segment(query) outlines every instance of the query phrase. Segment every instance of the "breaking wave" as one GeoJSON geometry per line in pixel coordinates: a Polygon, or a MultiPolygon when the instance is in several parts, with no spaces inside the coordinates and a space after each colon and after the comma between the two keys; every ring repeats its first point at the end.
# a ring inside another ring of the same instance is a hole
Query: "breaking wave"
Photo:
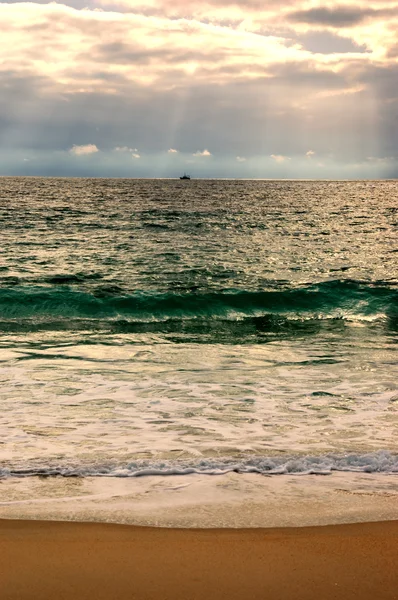
{"type": "Polygon", "coordinates": [[[139,460],[130,462],[124,465],[117,465],[51,466],[23,468],[0,468],[0,478],[15,477],[32,477],[36,476],[47,477],[55,476],[68,477],[131,477],[181,475],[193,474],[222,475],[230,472],[243,473],[255,473],[263,475],[328,475],[335,471],[373,473],[398,474],[398,455],[384,450],[365,454],[332,454],[313,456],[299,456],[253,457],[246,459],[202,459],[198,461],[160,461],[139,460]]]}
{"type": "Polygon", "coordinates": [[[383,321],[394,329],[397,325],[398,303],[398,291],[396,287],[345,280],[334,280],[292,289],[256,291],[234,290],[200,292],[196,291],[186,292],[151,293],[138,291],[131,294],[123,294],[123,290],[117,286],[109,287],[106,294],[79,290],[66,286],[17,286],[0,288],[0,331],[73,330],[104,330],[120,332],[142,332],[187,334],[199,335],[204,334],[241,337],[272,332],[297,332],[316,333],[319,328],[342,322],[360,321],[365,322],[383,321]]]}

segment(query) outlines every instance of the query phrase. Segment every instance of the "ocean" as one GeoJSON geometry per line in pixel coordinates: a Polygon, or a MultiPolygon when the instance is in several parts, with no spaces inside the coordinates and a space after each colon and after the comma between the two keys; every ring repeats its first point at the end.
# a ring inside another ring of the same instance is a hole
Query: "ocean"
{"type": "Polygon", "coordinates": [[[233,474],[234,481],[247,474],[287,477],[349,473],[391,476],[398,473],[398,400],[396,343],[398,338],[398,183],[394,181],[283,181],[76,179],[0,178],[0,408],[0,477],[2,482],[37,481],[99,478],[116,479],[182,477],[233,474]]]}

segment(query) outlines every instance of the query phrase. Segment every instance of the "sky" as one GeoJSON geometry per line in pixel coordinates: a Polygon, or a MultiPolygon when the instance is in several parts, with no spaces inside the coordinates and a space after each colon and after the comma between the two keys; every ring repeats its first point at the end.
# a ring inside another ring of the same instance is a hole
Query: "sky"
{"type": "Polygon", "coordinates": [[[94,176],[115,177],[177,177],[185,171],[193,177],[365,179],[398,177],[398,0],[342,0],[321,2],[310,0],[67,0],[63,2],[0,2],[0,175],[94,176]]]}

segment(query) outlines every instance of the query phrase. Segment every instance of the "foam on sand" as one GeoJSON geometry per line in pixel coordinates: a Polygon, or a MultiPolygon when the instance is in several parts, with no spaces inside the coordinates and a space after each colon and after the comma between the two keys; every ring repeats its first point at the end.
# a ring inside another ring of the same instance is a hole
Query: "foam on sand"
{"type": "Polygon", "coordinates": [[[289,527],[398,519],[398,491],[396,475],[334,472],[330,477],[286,475],[279,477],[266,477],[256,474],[231,472],[218,477],[211,477],[201,474],[157,476],[134,478],[43,478],[35,477],[6,479],[1,482],[0,518],[96,521],[167,527],[209,528],[214,527],[289,527]]]}

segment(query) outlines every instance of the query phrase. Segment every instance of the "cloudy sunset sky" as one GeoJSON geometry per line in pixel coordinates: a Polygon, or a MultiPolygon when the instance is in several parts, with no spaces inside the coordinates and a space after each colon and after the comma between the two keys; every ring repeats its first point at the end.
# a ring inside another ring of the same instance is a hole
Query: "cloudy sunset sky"
{"type": "Polygon", "coordinates": [[[371,178],[398,177],[398,2],[387,0],[345,0],[322,2],[303,0],[67,0],[63,2],[0,2],[1,43],[0,50],[0,175],[35,175],[137,177],[175,177],[187,170],[193,177],[292,178],[371,178]]]}

